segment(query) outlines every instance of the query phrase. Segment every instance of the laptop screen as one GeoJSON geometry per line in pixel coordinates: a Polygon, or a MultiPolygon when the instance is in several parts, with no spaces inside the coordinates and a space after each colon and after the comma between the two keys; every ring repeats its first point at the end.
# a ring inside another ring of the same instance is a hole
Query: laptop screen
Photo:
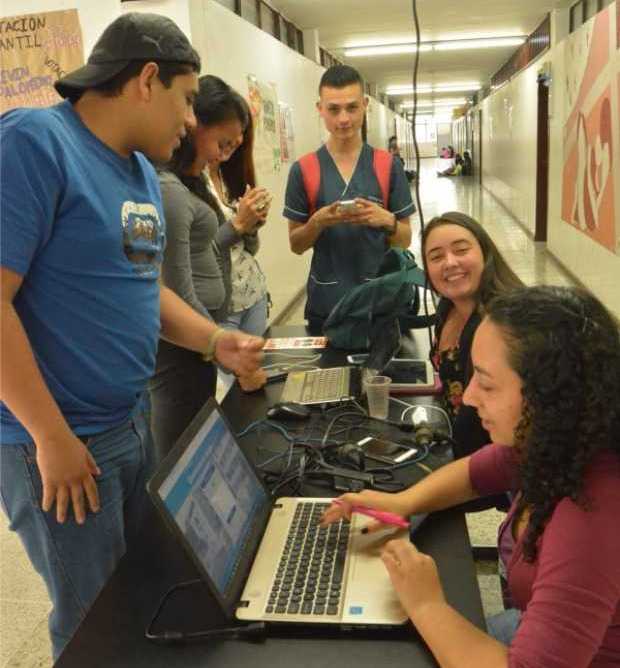
{"type": "Polygon", "coordinates": [[[267,503],[267,493],[236,442],[227,424],[217,409],[213,409],[159,486],[157,493],[177,527],[191,547],[194,555],[208,575],[220,595],[225,596],[247,547],[258,511],[267,503]]]}

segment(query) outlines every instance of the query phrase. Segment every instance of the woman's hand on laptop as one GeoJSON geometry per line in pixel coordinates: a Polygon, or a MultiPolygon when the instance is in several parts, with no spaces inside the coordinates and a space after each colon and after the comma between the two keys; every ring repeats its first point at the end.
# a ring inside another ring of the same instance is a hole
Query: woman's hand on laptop
{"type": "Polygon", "coordinates": [[[437,605],[441,606],[446,604],[445,598],[435,561],[429,556],[418,551],[409,539],[396,539],[388,542],[382,551],[381,557],[385,565],[395,590],[404,609],[414,624],[422,620],[420,616],[426,613],[432,615],[437,605]]]}
{"type": "MultiPolygon", "coordinates": [[[[321,525],[326,526],[343,518],[350,520],[353,507],[360,506],[393,513],[404,518],[410,514],[410,510],[403,501],[400,493],[388,493],[365,490],[359,493],[347,493],[337,498],[337,504],[333,502],[323,515],[321,519],[321,525]]],[[[365,526],[365,534],[383,529],[388,525],[378,521],[374,521],[365,526]]]]}

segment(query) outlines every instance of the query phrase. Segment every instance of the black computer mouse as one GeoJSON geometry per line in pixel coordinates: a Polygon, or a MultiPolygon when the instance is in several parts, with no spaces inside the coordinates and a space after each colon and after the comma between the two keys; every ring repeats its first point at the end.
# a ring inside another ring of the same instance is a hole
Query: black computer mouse
{"type": "Polygon", "coordinates": [[[290,419],[295,420],[301,420],[309,418],[311,412],[309,407],[305,405],[293,402],[282,402],[274,405],[267,410],[267,417],[271,419],[281,420],[282,419],[286,420],[290,419]]]}

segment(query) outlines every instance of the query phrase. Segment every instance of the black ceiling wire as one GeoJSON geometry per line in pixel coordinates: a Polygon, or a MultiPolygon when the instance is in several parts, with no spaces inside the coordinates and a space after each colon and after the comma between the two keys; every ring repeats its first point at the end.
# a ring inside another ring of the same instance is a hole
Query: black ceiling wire
{"type": "Polygon", "coordinates": [[[412,0],[413,14],[415,27],[416,45],[413,74],[413,110],[411,123],[413,140],[415,155],[415,169],[416,173],[415,184],[415,195],[420,223],[421,233],[424,229],[424,216],[419,192],[420,170],[420,158],[416,130],[416,123],[418,100],[417,82],[418,78],[421,39],[420,28],[417,6],[417,0],[412,0]]]}
{"type": "MultiPolygon", "coordinates": [[[[420,224],[420,232],[421,238],[424,231],[425,223],[419,187],[420,181],[420,156],[416,130],[417,124],[416,125],[418,102],[418,91],[417,86],[420,56],[421,36],[417,4],[417,0],[412,0],[412,6],[415,29],[415,40],[416,46],[413,73],[413,107],[411,123],[412,127],[412,133],[415,155],[415,187],[414,191],[420,224]]],[[[429,317],[427,295],[430,293],[434,307],[436,307],[433,291],[429,290],[428,277],[427,275],[422,298],[426,317],[429,317]]],[[[427,328],[430,349],[432,350],[433,346],[433,336],[430,323],[427,328]]]]}

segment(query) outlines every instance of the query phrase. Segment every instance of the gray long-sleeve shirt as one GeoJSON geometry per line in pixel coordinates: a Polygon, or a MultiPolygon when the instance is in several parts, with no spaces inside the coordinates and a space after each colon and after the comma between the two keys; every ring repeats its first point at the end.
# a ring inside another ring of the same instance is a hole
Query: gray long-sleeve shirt
{"type": "Polygon", "coordinates": [[[215,243],[216,235],[223,231],[218,225],[218,218],[215,212],[201,199],[195,195],[171,172],[164,171],[159,173],[166,227],[167,242],[162,268],[162,276],[165,285],[171,289],[198,312],[207,317],[217,319],[222,310],[227,308],[230,291],[226,289],[224,276],[230,276],[230,268],[222,267],[216,253],[215,243]]]}

